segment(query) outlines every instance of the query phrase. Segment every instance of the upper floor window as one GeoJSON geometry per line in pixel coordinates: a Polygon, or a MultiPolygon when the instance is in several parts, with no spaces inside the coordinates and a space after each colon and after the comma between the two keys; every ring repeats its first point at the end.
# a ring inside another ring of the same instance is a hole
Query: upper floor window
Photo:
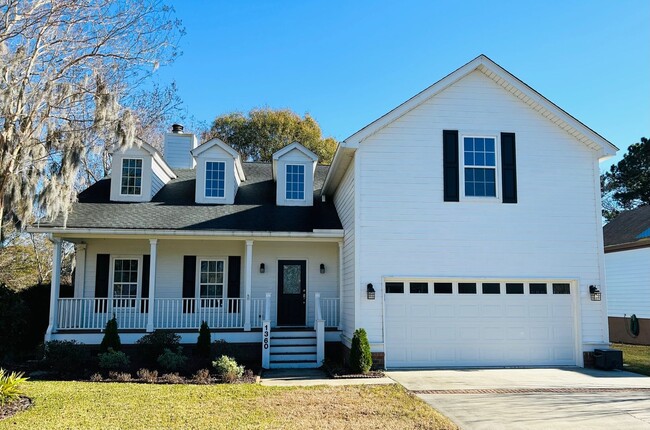
{"type": "Polygon", "coordinates": [[[142,191],[142,159],[134,159],[124,158],[122,162],[121,189],[120,193],[123,195],[140,195],[142,191]]]}
{"type": "Polygon", "coordinates": [[[464,187],[466,197],[496,197],[496,180],[497,174],[496,139],[493,137],[463,137],[463,143],[464,187]]]}
{"type": "Polygon", "coordinates": [[[286,200],[304,200],[305,196],[305,165],[292,165],[290,164],[286,166],[286,200]]]}
{"type": "Polygon", "coordinates": [[[213,162],[210,161],[206,162],[205,183],[205,197],[214,197],[221,198],[225,197],[225,162],[213,162]]]}

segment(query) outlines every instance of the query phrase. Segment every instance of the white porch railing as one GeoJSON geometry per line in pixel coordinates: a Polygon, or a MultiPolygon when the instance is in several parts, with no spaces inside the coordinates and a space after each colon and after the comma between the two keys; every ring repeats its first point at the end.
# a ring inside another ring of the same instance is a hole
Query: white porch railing
{"type": "Polygon", "coordinates": [[[200,327],[202,321],[206,321],[210,328],[244,328],[244,316],[243,309],[244,299],[238,298],[212,299],[159,298],[155,301],[154,318],[154,328],[167,329],[195,329],[200,327]]]}
{"type": "Polygon", "coordinates": [[[322,298],[321,296],[320,301],[321,313],[322,317],[325,322],[325,327],[339,327],[339,308],[340,298],[322,298]]]}
{"type": "Polygon", "coordinates": [[[58,303],[56,329],[104,329],[108,320],[115,316],[120,329],[142,329],[146,328],[149,299],[123,299],[93,298],[59,298],[58,303]]]}

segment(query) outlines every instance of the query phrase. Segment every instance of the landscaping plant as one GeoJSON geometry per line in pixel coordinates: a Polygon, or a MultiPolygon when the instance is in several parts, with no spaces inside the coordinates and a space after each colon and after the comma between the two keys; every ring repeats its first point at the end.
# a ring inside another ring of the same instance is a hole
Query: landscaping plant
{"type": "Polygon", "coordinates": [[[186,365],[187,359],[182,352],[182,347],[179,346],[175,352],[167,348],[165,348],[164,352],[158,357],[157,362],[160,367],[165,370],[173,372],[182,371],[186,365]]]}
{"type": "Polygon", "coordinates": [[[106,370],[124,370],[128,367],[130,363],[130,359],[125,353],[120,351],[116,351],[109,347],[107,352],[98,354],[99,363],[99,367],[106,370]]]}
{"type": "Polygon", "coordinates": [[[157,359],[165,352],[165,348],[174,351],[180,346],[180,336],[174,333],[160,330],[157,330],[144,336],[137,341],[138,350],[142,360],[148,367],[157,367],[157,359]]]}
{"type": "Polygon", "coordinates": [[[372,365],[372,359],[370,347],[365,329],[356,329],[353,335],[349,361],[350,369],[355,373],[359,373],[363,374],[368,373],[372,365]]]}
{"type": "Polygon", "coordinates": [[[75,341],[50,341],[45,343],[45,363],[51,368],[59,373],[68,375],[81,373],[84,369],[88,358],[88,352],[83,345],[75,341]]]}
{"type": "Polygon", "coordinates": [[[137,371],[137,375],[138,379],[144,382],[151,383],[156,383],[158,379],[158,371],[155,370],[151,371],[147,369],[143,368],[137,371]]]}
{"type": "Polygon", "coordinates": [[[213,366],[216,371],[218,376],[225,382],[229,383],[233,383],[243,375],[244,371],[244,366],[237,365],[236,359],[223,355],[213,362],[213,366]]]}
{"type": "Polygon", "coordinates": [[[199,334],[197,341],[196,351],[199,356],[206,358],[210,357],[211,341],[211,335],[209,327],[206,321],[203,321],[200,327],[199,334]]]}
{"type": "Polygon", "coordinates": [[[116,319],[114,315],[113,318],[108,321],[106,325],[104,336],[100,345],[100,351],[105,352],[112,348],[115,351],[120,351],[121,347],[121,343],[120,338],[118,332],[118,324],[116,319]]]}
{"type": "Polygon", "coordinates": [[[11,374],[7,373],[4,368],[0,368],[0,406],[17,400],[23,393],[20,387],[28,378],[24,377],[23,373],[12,372],[11,374]]]}

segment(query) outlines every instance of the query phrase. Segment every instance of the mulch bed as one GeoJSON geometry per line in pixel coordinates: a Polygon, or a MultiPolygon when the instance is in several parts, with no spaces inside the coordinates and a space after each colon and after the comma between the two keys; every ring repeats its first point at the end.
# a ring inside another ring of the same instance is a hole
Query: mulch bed
{"type": "Polygon", "coordinates": [[[0,406],[0,420],[8,418],[18,413],[27,409],[32,406],[33,402],[30,398],[21,396],[18,400],[0,406]]]}
{"type": "Polygon", "coordinates": [[[365,374],[352,373],[349,369],[345,367],[329,365],[325,365],[324,368],[325,370],[332,379],[355,379],[359,378],[363,379],[376,378],[381,378],[385,376],[384,372],[379,370],[372,370],[365,374]]]}

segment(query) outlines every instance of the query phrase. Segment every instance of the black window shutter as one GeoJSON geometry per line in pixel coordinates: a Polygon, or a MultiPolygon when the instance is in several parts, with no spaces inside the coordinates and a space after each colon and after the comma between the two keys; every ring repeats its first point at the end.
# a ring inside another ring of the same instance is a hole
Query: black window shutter
{"type": "Polygon", "coordinates": [[[501,153],[502,175],[502,199],[503,203],[517,203],[517,188],[516,165],[515,133],[501,133],[501,153]]]}
{"type": "MultiPolygon", "coordinates": [[[[95,285],[95,298],[107,298],[108,296],[109,277],[110,265],[110,254],[97,254],[96,262],[95,285]]],[[[95,312],[102,313],[107,312],[107,305],[106,301],[97,301],[95,304],[95,312]]]]}
{"type": "MultiPolygon", "coordinates": [[[[145,299],[149,297],[150,275],[150,255],[143,255],[142,272],[142,281],[141,298],[145,299]]],[[[141,304],[141,312],[145,313],[148,312],[148,302],[142,301],[141,304]]]]}
{"type": "MultiPolygon", "coordinates": [[[[240,282],[241,280],[241,256],[228,256],[228,280],[227,297],[234,298],[240,298],[241,288],[240,282]]],[[[240,309],[237,308],[239,302],[237,301],[235,302],[230,302],[230,312],[240,312],[240,309]]]]}
{"type": "MultiPolygon", "coordinates": [[[[196,294],[195,288],[196,276],[196,256],[184,256],[183,267],[183,298],[195,298],[196,294]]],[[[195,310],[195,302],[191,301],[187,302],[183,301],[184,304],[183,309],[183,313],[193,313],[195,310]]]]}
{"type": "Polygon", "coordinates": [[[459,201],[459,169],[458,140],[458,130],[443,130],[443,171],[444,193],[444,201],[450,201],[455,202],[459,201]]]}

